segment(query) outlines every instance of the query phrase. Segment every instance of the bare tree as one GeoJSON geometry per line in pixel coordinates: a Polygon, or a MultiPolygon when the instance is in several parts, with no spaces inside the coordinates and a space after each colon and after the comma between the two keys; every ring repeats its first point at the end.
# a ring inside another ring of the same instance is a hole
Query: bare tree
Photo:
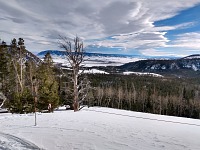
{"type": "Polygon", "coordinates": [[[1,104],[0,102],[0,109],[2,107],[7,99],[5,95],[1,92],[0,93],[0,99],[4,100],[2,102],[1,104]]]}
{"type": "Polygon", "coordinates": [[[104,94],[104,91],[102,87],[98,86],[96,89],[96,93],[95,94],[97,98],[97,104],[98,106],[102,106],[102,102],[104,94]]]}
{"type": "MultiPolygon", "coordinates": [[[[25,63],[23,59],[24,59],[25,50],[24,41],[22,38],[19,38],[18,44],[17,41],[15,38],[11,41],[12,60],[13,64],[17,79],[16,78],[16,82],[18,82],[20,86],[20,92],[22,93],[24,88],[24,84],[23,71],[24,67],[23,69],[24,63],[25,63]],[[20,69],[18,68],[18,64],[20,65],[20,69]]],[[[18,90],[18,85],[17,88],[18,90]]]]}
{"type": "Polygon", "coordinates": [[[117,106],[118,109],[122,108],[122,100],[124,92],[121,86],[120,88],[119,86],[118,91],[118,108],[117,106]]]}
{"type": "MultiPolygon", "coordinates": [[[[70,75],[71,80],[73,84],[72,94],[73,96],[73,105],[74,111],[78,111],[80,103],[82,103],[85,99],[88,93],[89,86],[89,82],[86,78],[82,76],[83,71],[81,72],[81,66],[84,60],[84,56],[85,52],[83,48],[83,42],[81,42],[79,37],[75,37],[73,42],[68,39],[68,38],[60,36],[61,37],[61,41],[59,42],[60,48],[64,49],[66,53],[67,58],[70,68],[72,71],[70,75]]],[[[68,91],[70,91],[69,89],[68,91]]],[[[82,69],[83,70],[83,67],[82,69]]]]}

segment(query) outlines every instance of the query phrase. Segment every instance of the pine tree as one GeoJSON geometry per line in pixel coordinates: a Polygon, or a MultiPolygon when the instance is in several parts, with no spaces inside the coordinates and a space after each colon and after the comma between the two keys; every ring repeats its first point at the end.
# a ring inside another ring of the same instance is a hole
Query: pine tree
{"type": "Polygon", "coordinates": [[[8,47],[8,51],[11,56],[10,63],[10,73],[9,77],[10,85],[12,85],[9,90],[11,94],[9,96],[9,101],[8,106],[11,112],[16,113],[20,113],[33,112],[34,100],[33,101],[32,86],[30,76],[33,76],[33,66],[31,69],[31,67],[35,63],[33,63],[29,60],[25,59],[27,50],[25,49],[24,40],[20,37],[18,43],[15,37],[11,42],[11,43],[8,47]]]}
{"type": "Polygon", "coordinates": [[[1,87],[0,85],[1,89],[0,87],[1,91],[4,86],[5,78],[6,78],[6,74],[8,74],[7,64],[8,62],[8,56],[6,52],[7,47],[3,45],[0,45],[0,81],[1,87]]]}
{"type": "Polygon", "coordinates": [[[48,104],[51,104],[52,110],[52,111],[58,106],[59,102],[58,85],[58,84],[55,78],[54,68],[52,58],[50,54],[51,53],[47,53],[44,58],[44,59],[43,63],[39,66],[37,75],[39,80],[38,94],[39,98],[38,103],[38,108],[41,110],[47,109],[48,108],[48,104]]]}
{"type": "Polygon", "coordinates": [[[9,74],[8,70],[8,66],[9,58],[7,52],[6,54],[7,48],[6,43],[2,42],[0,45],[0,107],[2,107],[3,106],[5,101],[7,98],[5,96],[7,89],[7,82],[8,72],[9,74]]]}

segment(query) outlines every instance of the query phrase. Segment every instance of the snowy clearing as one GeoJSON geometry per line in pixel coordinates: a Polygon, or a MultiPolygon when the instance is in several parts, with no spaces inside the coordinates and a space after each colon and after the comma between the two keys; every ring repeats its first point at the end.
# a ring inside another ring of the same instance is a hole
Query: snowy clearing
{"type": "MultiPolygon", "coordinates": [[[[176,117],[156,115],[129,111],[97,107],[93,107],[89,108],[84,108],[78,112],[74,112],[70,110],[66,111],[56,111],[53,113],[37,113],[37,126],[34,126],[34,114],[26,114],[22,115],[16,114],[0,114],[0,119],[1,123],[0,126],[2,134],[0,134],[0,146],[3,143],[9,142],[9,137],[7,140],[5,135],[15,136],[11,140],[16,138],[23,139],[32,143],[33,143],[42,149],[51,150],[118,150],[173,150],[199,150],[200,144],[199,140],[200,138],[200,120],[176,117]]],[[[5,146],[10,146],[12,150],[19,150],[21,147],[16,144],[16,146],[14,146],[16,142],[11,142],[5,146]]]]}
{"type": "MultiPolygon", "coordinates": [[[[84,67],[88,67],[101,66],[118,66],[122,65],[126,63],[133,62],[140,60],[143,60],[139,58],[123,57],[101,57],[95,56],[97,57],[91,56],[93,57],[85,57],[84,61],[83,63],[84,67]]],[[[56,63],[62,63],[64,67],[65,66],[69,66],[69,63],[67,62],[67,58],[63,57],[55,56],[57,55],[52,55],[53,61],[56,63]]]]}
{"type": "Polygon", "coordinates": [[[124,75],[128,75],[133,74],[143,76],[144,75],[156,77],[165,77],[159,74],[154,73],[142,72],[136,72],[126,71],[128,72],[123,72],[124,75]]]}
{"type": "MultiPolygon", "coordinates": [[[[88,70],[84,70],[83,72],[86,74],[109,74],[109,73],[102,70],[94,69],[90,69],[88,70]]],[[[82,71],[81,69],[80,72],[82,72],[82,71]]]]}

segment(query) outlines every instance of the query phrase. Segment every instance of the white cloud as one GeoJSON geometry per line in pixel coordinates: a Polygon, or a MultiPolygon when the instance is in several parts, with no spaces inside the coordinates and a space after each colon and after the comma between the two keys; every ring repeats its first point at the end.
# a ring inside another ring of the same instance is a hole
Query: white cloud
{"type": "Polygon", "coordinates": [[[152,49],[145,49],[140,51],[143,55],[150,56],[174,56],[175,54],[173,52],[163,51],[152,49]]]}
{"type": "MultiPolygon", "coordinates": [[[[1,32],[0,36],[7,41],[9,41],[13,38],[23,37],[25,40],[27,48],[33,51],[40,51],[46,49],[58,49],[58,45],[56,44],[59,38],[59,34],[72,38],[77,35],[85,39],[85,45],[95,44],[100,46],[121,47],[124,49],[153,49],[159,47],[165,47],[167,42],[170,40],[164,36],[167,31],[190,26],[193,23],[185,23],[180,25],[172,26],[154,27],[153,22],[169,18],[174,16],[184,9],[195,6],[200,0],[181,1],[175,0],[162,1],[152,0],[107,0],[102,2],[101,0],[55,0],[36,0],[32,1],[22,0],[1,1],[0,2],[1,23],[0,28],[1,32]],[[113,37],[114,39],[110,40],[105,37],[113,37]],[[103,40],[96,40],[101,39],[103,40]]],[[[178,45],[178,42],[173,46],[178,45]]]]}
{"type": "Polygon", "coordinates": [[[199,52],[200,48],[200,32],[189,32],[191,33],[186,33],[177,35],[177,38],[168,45],[168,47],[176,47],[180,48],[191,49],[190,52],[191,50],[199,52]]]}
{"type": "Polygon", "coordinates": [[[181,29],[188,28],[196,24],[196,22],[187,22],[185,23],[184,23],[172,26],[160,26],[152,28],[152,31],[158,31],[156,32],[164,31],[168,31],[172,30],[181,29]]]}

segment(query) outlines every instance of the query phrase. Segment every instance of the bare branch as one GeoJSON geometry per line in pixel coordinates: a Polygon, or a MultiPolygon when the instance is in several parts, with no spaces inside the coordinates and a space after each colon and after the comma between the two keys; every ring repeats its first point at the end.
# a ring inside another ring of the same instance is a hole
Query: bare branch
{"type": "Polygon", "coordinates": [[[60,47],[65,50],[67,59],[72,70],[71,79],[72,82],[73,80],[73,89],[74,103],[74,111],[76,111],[79,109],[75,107],[79,107],[79,105],[85,98],[88,92],[88,87],[89,87],[86,79],[82,79],[82,80],[79,78],[83,72],[84,71],[83,69],[81,73],[80,74],[81,64],[84,60],[84,55],[85,53],[83,47],[83,42],[80,41],[79,37],[75,36],[73,43],[74,41],[73,46],[70,40],[65,37],[60,36],[62,41],[63,42],[59,42],[60,47]]]}

